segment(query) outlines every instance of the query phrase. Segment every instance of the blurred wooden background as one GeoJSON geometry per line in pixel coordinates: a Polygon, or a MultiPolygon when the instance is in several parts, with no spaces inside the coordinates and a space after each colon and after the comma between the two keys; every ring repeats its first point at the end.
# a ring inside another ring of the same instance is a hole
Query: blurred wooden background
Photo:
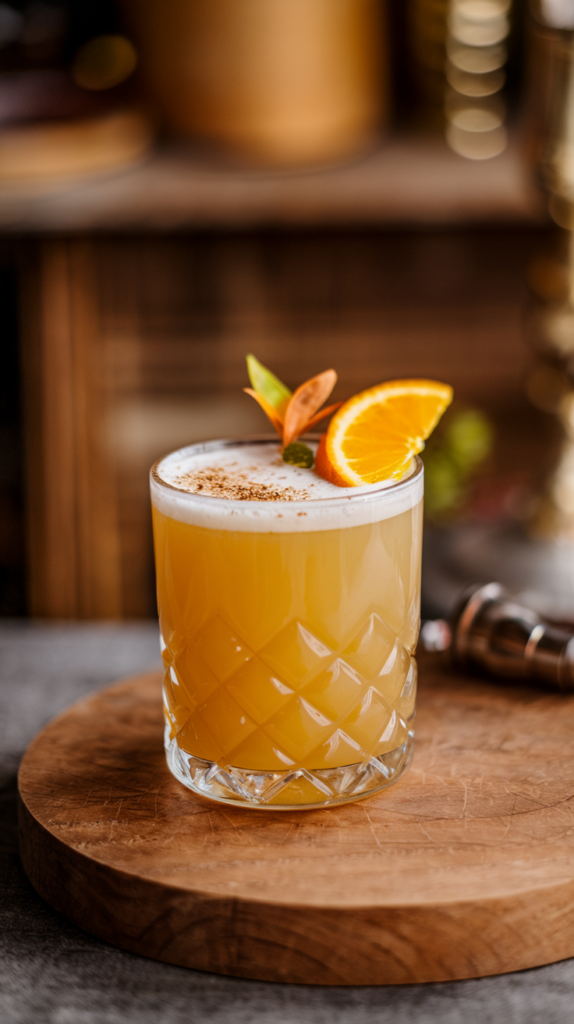
{"type": "MultiPolygon", "coordinates": [[[[9,247],[20,279],[20,334],[26,488],[27,611],[33,615],[56,617],[141,617],[155,614],[147,472],[153,461],[170,449],[203,438],[267,429],[263,415],[241,390],[246,381],[244,357],[251,350],[292,386],[332,364],[340,374],[336,397],[341,399],[376,381],[401,375],[426,375],[453,382],[458,399],[485,407],[508,424],[525,420],[522,380],[529,357],[524,334],[527,264],[545,229],[516,224],[494,227],[435,228],[423,231],[371,229],[214,231],[172,236],[80,236],[18,240],[9,247]]],[[[14,560],[17,548],[6,523],[3,560],[14,560]]]]}
{"type": "Polygon", "coordinates": [[[76,618],[142,617],[156,612],[147,478],[150,464],[170,449],[206,437],[266,430],[265,417],[243,393],[246,352],[253,351],[292,386],[330,365],[339,371],[338,399],[375,382],[400,375],[427,375],[453,381],[458,400],[486,409],[499,428],[491,469],[500,476],[536,474],[544,458],[548,424],[526,404],[522,391],[527,364],[527,267],[548,229],[528,153],[523,111],[526,79],[525,4],[477,5],[430,0],[327,0],[244,4],[237,24],[247,25],[247,45],[237,26],[222,49],[234,1],[189,3],[88,5],[72,0],[27,5],[5,3],[0,65],[0,312],[4,359],[0,385],[0,614],[76,618]],[[347,99],[362,95],[360,125],[348,126],[346,144],[325,149],[314,127],[306,140],[317,153],[297,151],[316,85],[327,104],[319,118],[324,130],[345,107],[338,88],[345,79],[347,99]],[[255,159],[245,131],[256,111],[266,111],[267,141],[255,159]],[[300,137],[268,149],[280,120],[281,100],[300,137]],[[464,160],[471,138],[486,146],[494,159],[464,160]],[[212,51],[187,17],[201,14],[203,28],[212,27],[212,51]],[[223,132],[213,122],[221,88],[225,94],[223,132]],[[243,113],[237,106],[242,76],[252,83],[243,113]],[[256,11],[260,48],[256,50],[250,8],[256,11]],[[204,124],[209,90],[216,107],[204,124]],[[358,34],[348,26],[358,17],[363,27],[358,34]],[[486,109],[494,128],[479,121],[486,109]]]}

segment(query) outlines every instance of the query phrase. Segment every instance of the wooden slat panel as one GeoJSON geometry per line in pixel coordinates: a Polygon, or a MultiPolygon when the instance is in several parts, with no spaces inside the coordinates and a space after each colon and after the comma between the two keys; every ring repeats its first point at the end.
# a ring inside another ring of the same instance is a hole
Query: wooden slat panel
{"type": "Polygon", "coordinates": [[[82,617],[105,618],[120,616],[122,612],[121,591],[120,543],[118,532],[117,499],[114,465],[104,444],[103,427],[109,393],[105,386],[105,364],[106,351],[99,328],[99,297],[97,293],[96,256],[90,243],[72,241],[68,246],[70,299],[74,364],[73,393],[77,494],[76,501],[78,556],[78,598],[82,617]]]}
{"type": "Polygon", "coordinates": [[[490,232],[208,234],[182,238],[55,240],[36,243],[23,275],[28,456],[30,609],[36,615],[105,617],[153,615],[155,608],[147,473],[152,462],[170,449],[202,438],[265,430],[264,416],[240,390],[245,383],[245,354],[252,350],[292,386],[331,364],[340,372],[336,397],[342,399],[376,381],[398,376],[426,375],[453,382],[458,399],[503,410],[508,419],[521,404],[522,379],[529,360],[523,334],[526,262],[540,240],[540,233],[510,230],[490,232]]]}
{"type": "Polygon", "coordinates": [[[67,247],[63,242],[37,251],[25,268],[22,318],[27,495],[28,515],[28,568],[29,608],[32,614],[66,618],[77,614],[77,557],[75,504],[74,427],[73,409],[69,400],[73,380],[67,247]]]}
{"type": "Polygon", "coordinates": [[[121,615],[119,545],[114,487],[114,469],[101,444],[103,408],[100,383],[101,361],[98,339],[94,268],[90,243],[51,241],[40,244],[23,275],[23,352],[25,403],[28,519],[29,523],[29,607],[31,614],[62,618],[81,617],[109,618],[121,615]]]}

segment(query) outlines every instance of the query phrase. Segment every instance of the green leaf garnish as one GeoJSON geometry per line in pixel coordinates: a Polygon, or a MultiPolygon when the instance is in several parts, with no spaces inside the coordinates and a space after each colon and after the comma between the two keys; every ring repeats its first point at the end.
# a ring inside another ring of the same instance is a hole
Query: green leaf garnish
{"type": "Polygon", "coordinates": [[[292,442],[282,451],[282,458],[284,462],[302,468],[312,468],[315,456],[312,450],[305,445],[299,442],[292,442]]]}
{"type": "Polygon", "coordinates": [[[254,355],[250,354],[246,357],[249,378],[253,389],[263,396],[271,406],[281,414],[284,412],[291,397],[292,393],[271,371],[261,364],[254,355]]]}

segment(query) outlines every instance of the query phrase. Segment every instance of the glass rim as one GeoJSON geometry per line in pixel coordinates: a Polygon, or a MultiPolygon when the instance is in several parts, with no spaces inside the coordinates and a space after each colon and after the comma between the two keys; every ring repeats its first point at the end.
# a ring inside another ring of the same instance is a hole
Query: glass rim
{"type": "MultiPolygon", "coordinates": [[[[200,454],[221,448],[228,448],[250,444],[261,444],[280,443],[276,434],[252,434],[197,442],[169,452],[154,463],[150,471],[150,483],[170,493],[176,494],[180,500],[190,504],[198,504],[206,510],[209,506],[221,509],[222,503],[239,511],[249,505],[289,507],[293,511],[299,506],[308,510],[310,505],[314,508],[330,508],[343,507],[350,502],[381,500],[386,494],[395,498],[397,491],[406,490],[419,482],[424,469],[423,462],[418,454],[412,457],[416,468],[409,476],[391,484],[386,481],[382,482],[380,487],[374,486],[372,490],[358,492],[356,487],[340,488],[341,491],[353,492],[325,498],[293,500],[285,499],[262,500],[252,499],[232,499],[182,490],[161,478],[158,471],[160,466],[166,459],[179,455],[185,457],[194,452],[200,454]]],[[[321,434],[304,434],[299,440],[318,442],[321,434]]]]}

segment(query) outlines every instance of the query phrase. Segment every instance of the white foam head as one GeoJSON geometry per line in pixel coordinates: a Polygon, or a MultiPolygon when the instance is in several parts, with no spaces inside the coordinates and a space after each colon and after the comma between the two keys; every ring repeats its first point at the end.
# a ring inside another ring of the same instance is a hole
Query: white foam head
{"type": "MultiPolygon", "coordinates": [[[[344,528],[372,523],[396,516],[412,508],[421,501],[423,493],[423,468],[420,459],[413,459],[409,472],[400,482],[390,481],[359,487],[340,488],[322,479],[312,471],[282,462],[278,441],[264,437],[252,437],[244,439],[219,440],[196,444],[172,453],[156,464],[151,471],[151,503],[164,514],[179,521],[206,528],[245,532],[309,532],[344,528]]],[[[317,443],[305,440],[306,444],[316,450],[317,443]]]]}

